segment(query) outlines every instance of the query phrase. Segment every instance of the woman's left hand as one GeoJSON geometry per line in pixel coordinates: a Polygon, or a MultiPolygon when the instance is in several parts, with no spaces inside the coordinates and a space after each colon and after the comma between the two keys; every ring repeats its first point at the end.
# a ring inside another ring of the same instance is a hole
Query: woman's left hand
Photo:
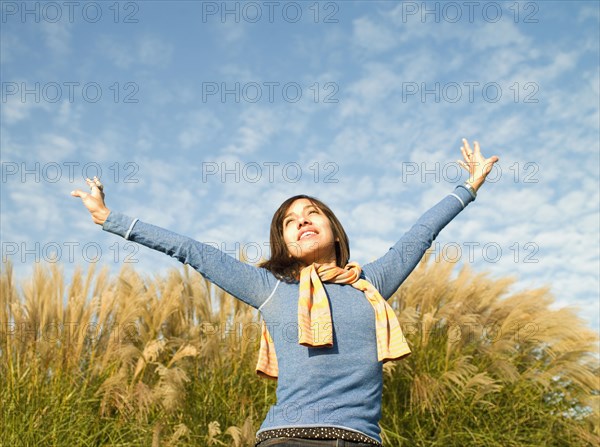
{"type": "Polygon", "coordinates": [[[492,156],[486,159],[481,153],[478,141],[474,141],[474,150],[471,150],[470,146],[467,140],[463,137],[461,150],[464,160],[457,160],[458,164],[469,172],[469,179],[466,181],[477,191],[482,184],[494,165],[499,159],[496,155],[492,156]]]}

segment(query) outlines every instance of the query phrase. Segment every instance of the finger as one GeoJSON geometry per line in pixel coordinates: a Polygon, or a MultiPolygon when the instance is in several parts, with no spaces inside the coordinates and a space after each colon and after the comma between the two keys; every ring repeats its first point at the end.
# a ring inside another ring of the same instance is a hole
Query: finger
{"type": "Polygon", "coordinates": [[[86,181],[90,187],[90,195],[95,198],[100,198],[103,193],[95,181],[88,178],[86,178],[86,181]]]}
{"type": "Polygon", "coordinates": [[[79,197],[83,199],[89,194],[80,190],[73,190],[75,191],[71,191],[71,195],[75,197],[79,197]]]}
{"type": "Polygon", "coordinates": [[[463,145],[461,148],[461,150],[464,160],[467,164],[471,162],[471,160],[472,154],[470,154],[468,148],[468,144],[464,138],[463,141],[463,145]]]}
{"type": "Polygon", "coordinates": [[[496,155],[490,157],[485,160],[485,165],[492,165],[496,163],[499,159],[496,155]]]}
{"type": "Polygon", "coordinates": [[[472,151],[468,142],[466,138],[463,138],[462,140],[464,148],[465,148],[466,153],[470,155],[472,152],[472,151]]]}
{"type": "Polygon", "coordinates": [[[474,150],[475,156],[480,156],[481,154],[480,147],[478,141],[475,141],[474,144],[474,150]]]}
{"type": "Polygon", "coordinates": [[[458,164],[469,172],[470,172],[470,171],[467,165],[461,160],[457,160],[458,164]]]}
{"type": "Polygon", "coordinates": [[[465,161],[468,162],[469,160],[469,156],[464,146],[465,145],[461,146],[461,152],[465,161]]]}
{"type": "Polygon", "coordinates": [[[97,176],[93,176],[95,177],[93,179],[95,184],[101,191],[103,188],[103,184],[102,184],[97,176]]]}

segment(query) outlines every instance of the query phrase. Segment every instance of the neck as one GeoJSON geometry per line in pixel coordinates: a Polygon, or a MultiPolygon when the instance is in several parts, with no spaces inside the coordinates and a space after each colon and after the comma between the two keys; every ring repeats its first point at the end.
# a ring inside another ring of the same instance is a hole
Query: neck
{"type": "Polygon", "coordinates": [[[331,267],[336,266],[336,260],[315,260],[309,263],[304,262],[301,267],[304,268],[313,264],[318,264],[324,266],[329,266],[331,267]]]}
{"type": "Polygon", "coordinates": [[[321,265],[329,267],[335,267],[336,265],[336,261],[334,260],[335,261],[330,261],[318,263],[321,265]]]}

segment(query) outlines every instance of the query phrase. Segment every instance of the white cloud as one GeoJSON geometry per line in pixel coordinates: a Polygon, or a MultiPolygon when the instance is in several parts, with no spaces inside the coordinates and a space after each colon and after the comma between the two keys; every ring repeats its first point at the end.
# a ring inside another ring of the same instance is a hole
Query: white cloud
{"type": "Polygon", "coordinates": [[[14,95],[6,96],[6,100],[2,107],[3,121],[7,124],[12,124],[22,120],[27,117],[28,117],[31,110],[37,106],[21,100],[18,92],[14,95]]]}
{"type": "Polygon", "coordinates": [[[135,40],[126,44],[111,36],[105,35],[98,39],[98,49],[113,63],[118,67],[124,69],[132,67],[139,68],[136,66],[162,67],[166,66],[170,61],[173,53],[173,45],[156,36],[147,34],[142,36],[138,36],[135,40]]]}
{"type": "Polygon", "coordinates": [[[2,32],[2,39],[0,39],[0,59],[3,65],[13,62],[19,55],[24,53],[27,47],[22,41],[16,34],[10,34],[7,32],[2,32]]]}
{"type": "Polygon", "coordinates": [[[171,58],[173,50],[173,46],[171,44],[164,42],[161,38],[153,36],[146,36],[139,39],[137,43],[137,53],[140,63],[150,66],[164,66],[168,64],[171,58]]]}
{"type": "Polygon", "coordinates": [[[386,233],[395,230],[397,226],[398,211],[387,202],[375,200],[367,200],[354,207],[349,218],[352,220],[352,227],[359,229],[363,234],[372,233],[386,233]]]}
{"type": "Polygon", "coordinates": [[[243,154],[251,154],[255,152],[269,141],[270,137],[274,134],[279,117],[271,109],[265,108],[251,107],[244,110],[242,114],[242,124],[235,133],[235,143],[228,144],[223,150],[224,153],[243,154]]]}
{"type": "Polygon", "coordinates": [[[247,35],[245,22],[241,21],[236,23],[234,20],[226,20],[214,25],[212,29],[217,31],[218,35],[216,39],[220,46],[226,47],[230,50],[241,49],[236,44],[240,43],[247,35]]]}
{"type": "Polygon", "coordinates": [[[379,20],[378,23],[374,23],[370,18],[364,17],[353,20],[353,37],[355,44],[370,52],[378,53],[386,51],[391,49],[399,43],[393,31],[389,29],[379,20]]]}
{"type": "Polygon", "coordinates": [[[63,57],[71,51],[70,45],[71,37],[71,33],[70,26],[67,21],[61,20],[55,23],[52,23],[42,20],[39,25],[43,35],[43,41],[47,48],[58,56],[63,57]]]}
{"type": "Polygon", "coordinates": [[[36,156],[36,160],[43,162],[58,162],[74,154],[76,147],[75,143],[70,139],[61,135],[53,134],[42,134],[35,148],[36,156]]]}
{"type": "MultiPolygon", "coordinates": [[[[470,46],[475,49],[489,51],[501,47],[510,47],[516,55],[520,53],[523,58],[523,50],[532,46],[532,39],[523,33],[517,25],[513,21],[507,20],[502,20],[494,23],[486,22],[478,26],[473,26],[469,33],[456,33],[461,38],[468,39],[470,46]],[[514,51],[515,48],[521,49],[521,51],[514,51]]],[[[527,54],[527,49],[524,53],[527,54]]]]}
{"type": "Polygon", "coordinates": [[[69,126],[74,126],[78,122],[81,117],[81,108],[74,104],[67,101],[62,101],[59,106],[58,112],[56,116],[56,121],[59,125],[64,127],[69,126]]]}
{"type": "Polygon", "coordinates": [[[186,127],[179,132],[178,138],[181,145],[184,149],[188,149],[192,147],[198,146],[207,141],[216,133],[220,132],[224,126],[211,112],[201,110],[196,112],[188,113],[186,120],[186,127]]]}
{"type": "MultiPolygon", "coordinates": [[[[5,185],[10,199],[14,204],[27,204],[12,212],[11,218],[7,218],[7,222],[11,222],[15,233],[9,230],[4,234],[8,237],[16,236],[17,240],[36,239],[29,237],[33,234],[22,230],[28,228],[48,238],[48,233],[55,235],[61,226],[62,218],[60,212],[59,202],[68,200],[69,189],[61,190],[59,183],[51,183],[44,180],[43,176],[30,174],[24,178],[16,178],[5,185]]],[[[30,171],[34,171],[33,166],[28,165],[30,171]]]]}
{"type": "Polygon", "coordinates": [[[365,74],[361,79],[350,86],[349,92],[354,95],[358,96],[361,100],[371,104],[378,103],[383,99],[389,97],[391,92],[397,90],[401,80],[398,75],[391,68],[388,64],[376,63],[370,63],[365,66],[365,74]]]}
{"type": "Polygon", "coordinates": [[[578,22],[584,22],[590,20],[597,24],[600,19],[600,10],[596,5],[592,3],[591,4],[587,4],[581,3],[578,12],[577,18],[578,22]]]}

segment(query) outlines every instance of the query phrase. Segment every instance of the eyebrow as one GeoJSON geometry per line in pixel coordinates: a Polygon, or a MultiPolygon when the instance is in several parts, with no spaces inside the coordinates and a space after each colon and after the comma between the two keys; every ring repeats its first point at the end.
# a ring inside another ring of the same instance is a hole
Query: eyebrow
{"type": "MultiPolygon", "coordinates": [[[[313,207],[318,211],[318,209],[314,204],[310,204],[303,207],[303,211],[308,208],[313,207]]],[[[284,221],[293,214],[295,213],[291,212],[284,216],[282,222],[286,222],[284,221]]]]}

